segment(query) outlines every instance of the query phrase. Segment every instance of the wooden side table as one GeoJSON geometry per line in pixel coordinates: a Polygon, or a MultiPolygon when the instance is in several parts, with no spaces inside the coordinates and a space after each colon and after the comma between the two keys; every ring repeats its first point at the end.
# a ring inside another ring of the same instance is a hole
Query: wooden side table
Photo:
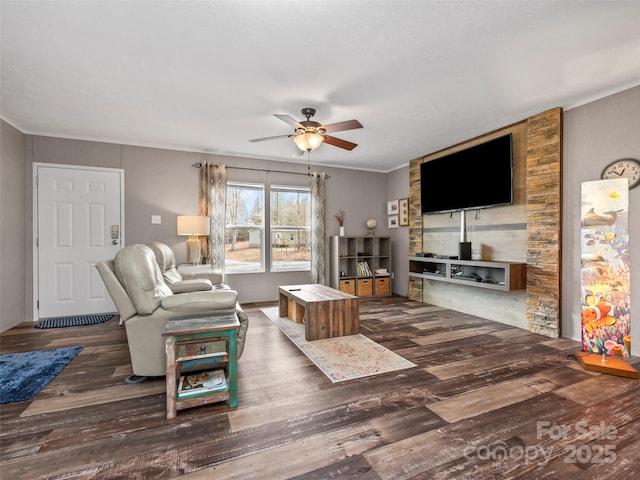
{"type": "Polygon", "coordinates": [[[215,402],[227,401],[230,407],[237,408],[238,400],[237,377],[237,331],[240,325],[236,314],[200,318],[168,320],[163,331],[165,337],[166,359],[166,381],[167,419],[176,418],[177,411],[215,402]],[[178,398],[177,389],[182,365],[197,365],[204,370],[212,363],[226,363],[225,373],[227,381],[227,387],[225,391],[205,392],[185,398],[178,398]],[[226,341],[226,355],[221,355],[221,352],[203,352],[190,355],[186,354],[180,355],[180,347],[196,344],[205,344],[216,341],[226,341]]]}

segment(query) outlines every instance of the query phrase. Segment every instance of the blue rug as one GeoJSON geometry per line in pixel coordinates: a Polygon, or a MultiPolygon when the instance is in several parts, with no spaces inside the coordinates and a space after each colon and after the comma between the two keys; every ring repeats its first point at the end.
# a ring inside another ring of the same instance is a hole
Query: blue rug
{"type": "Polygon", "coordinates": [[[62,348],[0,355],[0,404],[19,402],[28,400],[34,396],[61,372],[74,357],[83,349],[82,345],[68,348],[62,348]]]}
{"type": "Polygon", "coordinates": [[[64,317],[57,317],[44,320],[36,324],[34,328],[45,329],[77,326],[92,325],[106,322],[113,318],[114,314],[94,314],[92,315],[84,315],[64,317]]]}

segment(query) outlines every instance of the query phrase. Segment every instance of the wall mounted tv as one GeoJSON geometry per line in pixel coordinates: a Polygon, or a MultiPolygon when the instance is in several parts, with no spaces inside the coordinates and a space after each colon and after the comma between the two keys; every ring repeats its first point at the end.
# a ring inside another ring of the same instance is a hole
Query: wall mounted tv
{"type": "Polygon", "coordinates": [[[458,152],[426,162],[421,164],[421,214],[430,214],[491,207],[492,206],[513,204],[512,134],[508,134],[458,152]]]}

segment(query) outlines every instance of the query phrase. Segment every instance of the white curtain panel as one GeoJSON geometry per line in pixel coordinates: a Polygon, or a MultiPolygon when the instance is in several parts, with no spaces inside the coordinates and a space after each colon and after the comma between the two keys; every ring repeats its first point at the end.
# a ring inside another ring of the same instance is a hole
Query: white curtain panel
{"type": "Polygon", "coordinates": [[[224,271],[225,255],[225,247],[226,203],[226,192],[227,174],[225,164],[211,163],[206,161],[201,163],[200,174],[200,214],[205,215],[210,217],[210,236],[203,238],[204,249],[208,261],[214,270],[224,271]]]}

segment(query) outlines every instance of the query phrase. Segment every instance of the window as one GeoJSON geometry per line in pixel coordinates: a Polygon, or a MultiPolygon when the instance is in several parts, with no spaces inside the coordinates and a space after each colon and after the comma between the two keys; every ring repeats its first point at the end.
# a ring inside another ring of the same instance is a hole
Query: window
{"type": "Polygon", "coordinates": [[[228,182],[227,187],[225,245],[225,273],[231,273],[264,272],[264,186],[259,184],[252,184],[228,182]]]}
{"type": "Polygon", "coordinates": [[[297,187],[272,186],[270,194],[271,271],[310,270],[310,193],[308,188],[297,187]]]}

